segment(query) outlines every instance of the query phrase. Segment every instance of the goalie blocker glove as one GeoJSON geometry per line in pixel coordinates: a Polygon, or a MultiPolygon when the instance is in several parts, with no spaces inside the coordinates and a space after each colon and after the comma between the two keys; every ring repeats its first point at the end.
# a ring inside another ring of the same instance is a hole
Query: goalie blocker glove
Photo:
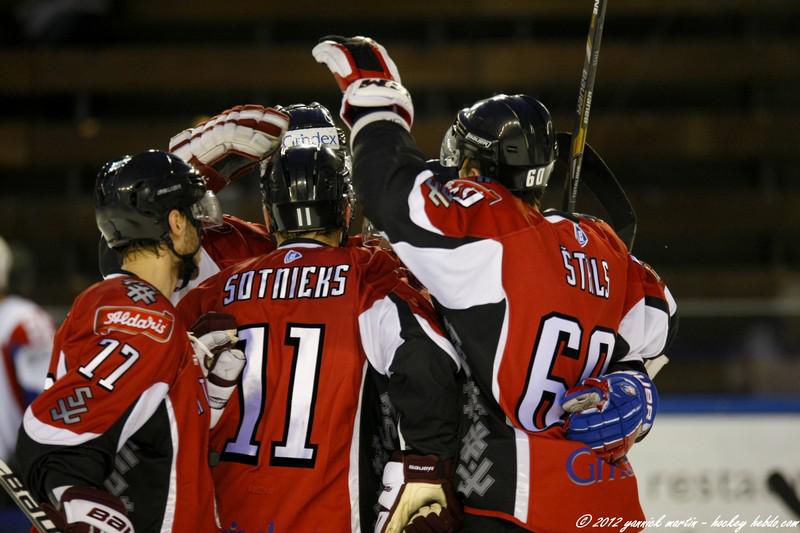
{"type": "Polygon", "coordinates": [[[258,171],[259,162],[268,157],[279,147],[283,136],[288,127],[289,116],[274,108],[257,105],[239,105],[224,111],[196,127],[187,129],[170,138],[169,150],[196,168],[206,177],[209,189],[216,193],[230,183],[254,171],[258,171]]]}
{"type": "Polygon", "coordinates": [[[392,460],[385,465],[382,483],[384,487],[378,501],[380,509],[375,529],[375,533],[395,533],[450,532],[458,530],[460,513],[459,504],[451,484],[452,466],[451,461],[440,461],[434,454],[425,456],[406,454],[399,460],[392,460]]]}
{"type": "Polygon", "coordinates": [[[43,504],[42,508],[58,530],[64,533],[134,533],[133,526],[127,515],[123,502],[118,498],[104,491],[88,487],[69,486],[64,489],[60,497],[57,507],[49,504],[43,504]]]}
{"type": "Polygon", "coordinates": [[[578,385],[567,390],[563,398],[562,407],[565,411],[570,413],[566,427],[566,437],[571,440],[576,440],[584,443],[608,462],[613,463],[623,458],[636,441],[641,439],[651,428],[657,411],[658,399],[656,389],[649,376],[641,372],[615,372],[599,378],[586,378],[578,385]]]}
{"type": "Polygon", "coordinates": [[[239,340],[236,334],[238,326],[234,317],[228,313],[209,312],[199,318],[191,327],[189,336],[195,351],[195,355],[206,377],[206,387],[210,409],[210,428],[214,428],[221,417],[238,381],[246,361],[243,351],[237,347],[239,340]]]}
{"type": "Polygon", "coordinates": [[[344,95],[340,112],[341,119],[351,128],[351,142],[363,126],[378,120],[388,120],[399,124],[409,132],[413,123],[414,111],[410,93],[403,87],[396,65],[382,46],[371,39],[359,36],[348,38],[337,36],[324,37],[312,50],[312,54],[317,62],[325,64],[332,73],[344,95]]]}

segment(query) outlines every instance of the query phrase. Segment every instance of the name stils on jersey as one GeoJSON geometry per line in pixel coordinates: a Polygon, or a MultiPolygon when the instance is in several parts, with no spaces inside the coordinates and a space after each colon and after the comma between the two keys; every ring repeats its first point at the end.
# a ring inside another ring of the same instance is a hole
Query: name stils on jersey
{"type": "Polygon", "coordinates": [[[676,304],[661,280],[630,255],[624,244],[607,224],[595,218],[556,212],[543,212],[488,177],[463,177],[442,183],[443,176],[434,176],[410,133],[389,120],[377,120],[364,126],[352,140],[354,166],[353,181],[366,215],[385,236],[410,272],[426,286],[453,338],[469,366],[474,384],[464,395],[463,418],[467,429],[456,471],[457,490],[463,495],[466,513],[499,517],[535,531],[572,531],[577,517],[586,514],[642,519],[635,476],[611,477],[596,471],[590,484],[564,472],[580,456],[582,443],[564,439],[565,414],[560,403],[566,390],[587,377],[625,369],[645,370],[643,362],[666,351],[675,329],[676,304]]]}
{"type": "Polygon", "coordinates": [[[575,287],[590,294],[607,299],[610,298],[610,280],[609,265],[606,260],[587,256],[584,252],[570,251],[563,244],[560,249],[566,274],[565,280],[570,286],[575,287]]]}
{"type": "Polygon", "coordinates": [[[310,298],[315,299],[341,296],[346,292],[347,273],[350,269],[349,263],[329,266],[318,266],[314,265],[280,268],[267,268],[236,273],[228,277],[224,286],[225,296],[222,304],[226,306],[236,301],[267,298],[277,300],[310,298]]]}

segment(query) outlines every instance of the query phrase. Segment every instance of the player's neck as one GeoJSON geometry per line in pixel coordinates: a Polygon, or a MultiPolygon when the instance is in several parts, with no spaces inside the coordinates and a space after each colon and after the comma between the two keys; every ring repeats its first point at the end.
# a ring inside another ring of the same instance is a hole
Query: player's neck
{"type": "Polygon", "coordinates": [[[130,257],[126,257],[122,264],[122,269],[132,273],[143,280],[149,283],[159,290],[168,300],[177,285],[177,267],[173,255],[168,252],[157,255],[151,252],[139,252],[130,257]]]}
{"type": "Polygon", "coordinates": [[[325,232],[321,231],[296,234],[289,236],[280,233],[275,235],[276,242],[280,247],[286,240],[305,239],[311,239],[327,245],[335,247],[340,245],[342,233],[342,230],[334,230],[336,231],[325,232]]]}

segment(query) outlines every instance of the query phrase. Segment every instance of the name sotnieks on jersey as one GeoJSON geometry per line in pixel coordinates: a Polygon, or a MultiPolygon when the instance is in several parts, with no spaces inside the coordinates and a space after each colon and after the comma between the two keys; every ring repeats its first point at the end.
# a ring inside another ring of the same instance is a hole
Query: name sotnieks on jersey
{"type": "Polygon", "coordinates": [[[222,305],[228,305],[236,301],[269,298],[273,300],[298,299],[305,298],[315,299],[340,296],[345,293],[350,265],[341,263],[340,265],[322,266],[311,265],[281,268],[269,268],[245,271],[231,275],[226,281],[224,288],[225,296],[222,305]]]}

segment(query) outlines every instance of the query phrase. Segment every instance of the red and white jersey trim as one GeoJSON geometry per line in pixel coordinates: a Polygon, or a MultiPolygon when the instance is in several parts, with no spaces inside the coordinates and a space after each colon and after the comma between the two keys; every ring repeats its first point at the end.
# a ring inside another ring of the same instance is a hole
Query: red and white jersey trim
{"type": "MultiPolygon", "coordinates": [[[[363,395],[361,392],[358,399],[358,404],[354,419],[352,436],[349,456],[348,479],[348,484],[351,509],[351,532],[357,532],[361,531],[360,522],[359,475],[359,461],[360,449],[359,445],[360,439],[360,425],[363,395]]],[[[363,365],[362,374],[359,390],[363,392],[367,374],[368,363],[365,361],[363,365]]]]}
{"type": "Polygon", "coordinates": [[[434,175],[431,171],[424,171],[417,176],[411,193],[408,198],[409,214],[411,221],[421,228],[439,235],[443,235],[442,231],[432,223],[425,209],[425,198],[421,184],[434,175]]]}
{"type": "Polygon", "coordinates": [[[75,446],[86,442],[99,436],[100,434],[91,432],[81,433],[76,433],[67,429],[55,427],[42,422],[34,415],[30,406],[26,409],[23,419],[23,426],[28,435],[39,443],[48,445],[67,446],[75,446]]]}
{"type": "Polygon", "coordinates": [[[392,245],[398,255],[412,272],[421,280],[426,280],[429,292],[444,306],[451,309],[466,309],[478,305],[502,302],[505,298],[502,282],[503,247],[498,241],[488,239],[463,244],[453,249],[415,247],[405,242],[399,242],[392,245]],[[464,268],[454,272],[455,265],[464,265],[464,268]]]}
{"type": "Polygon", "coordinates": [[[516,490],[514,508],[514,517],[524,523],[528,520],[530,493],[530,452],[529,437],[526,432],[518,428],[514,428],[517,467],[516,472],[516,490]]]}
{"type": "Polygon", "coordinates": [[[170,468],[169,484],[163,522],[162,521],[161,533],[173,533],[173,522],[177,505],[177,463],[180,444],[178,425],[173,405],[168,395],[164,400],[170,426],[170,430],[172,443],[172,458],[170,468]]]}
{"type": "Polygon", "coordinates": [[[127,440],[146,423],[149,418],[153,415],[160,404],[167,397],[169,390],[169,386],[163,382],[159,382],[154,384],[143,392],[127,419],[121,432],[117,447],[117,452],[121,449],[127,440]]]}

